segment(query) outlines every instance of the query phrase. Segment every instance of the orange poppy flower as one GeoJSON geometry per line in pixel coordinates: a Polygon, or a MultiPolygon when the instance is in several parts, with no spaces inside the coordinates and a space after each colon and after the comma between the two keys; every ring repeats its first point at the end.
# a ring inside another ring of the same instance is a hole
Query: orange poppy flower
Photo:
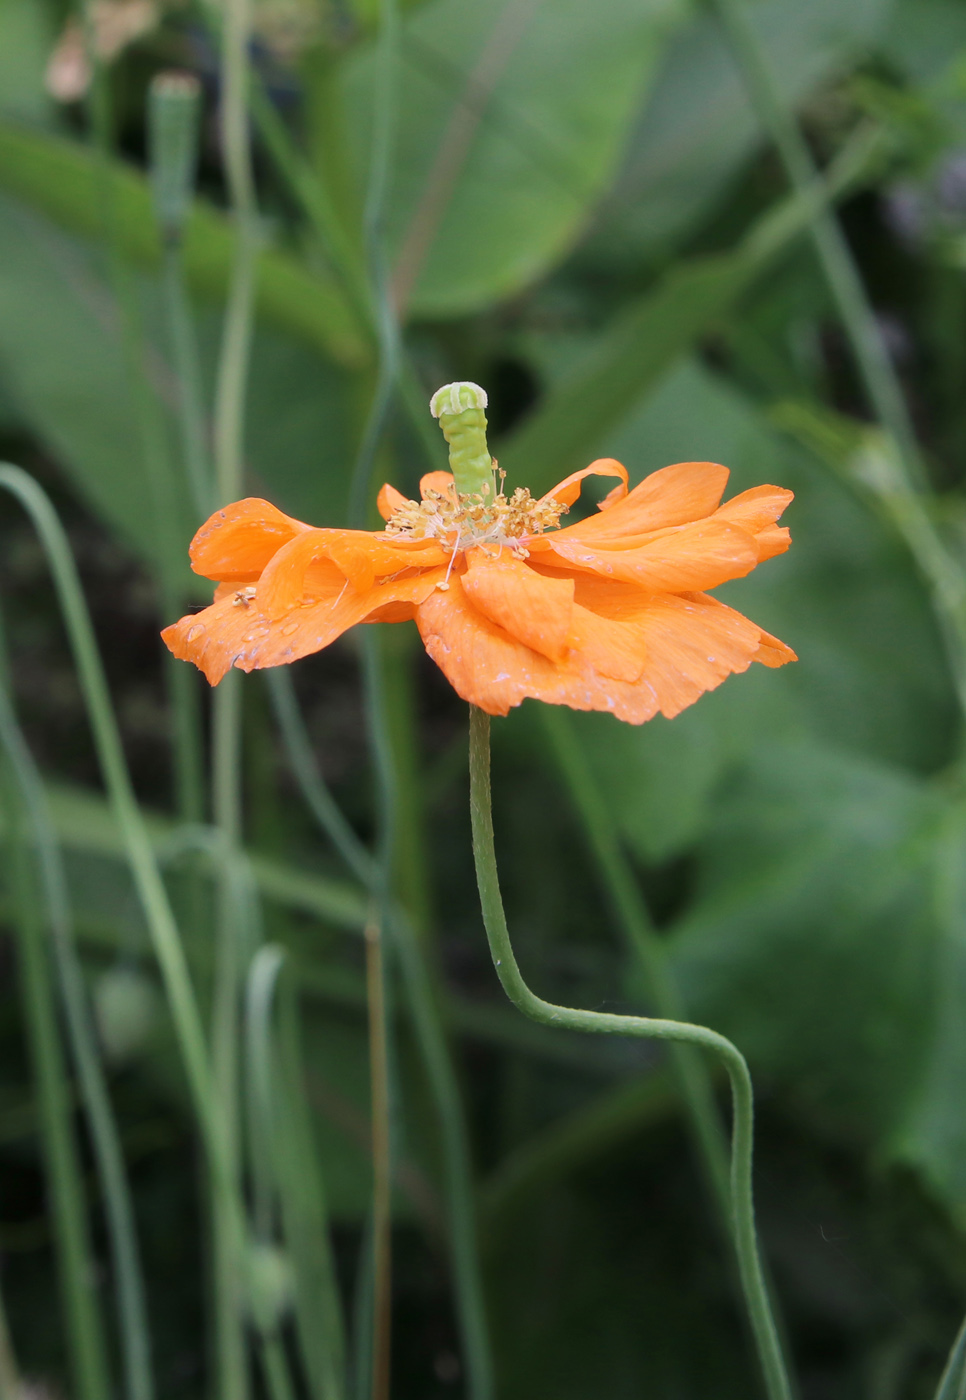
{"type": "Polygon", "coordinates": [[[729,473],[726,467],[707,462],[680,463],[655,472],[629,492],[625,467],[605,458],[570,476],[536,502],[526,490],[457,494],[452,474],[434,471],[421,479],[421,502],[411,502],[387,484],[377,498],[386,527],[381,532],[312,528],[259,499],[245,499],[213,514],[191,542],[192,568],[217,583],[213,605],[166,628],[161,636],[175,656],[194,662],[215,686],[232,666],[248,671],[292,662],[325,647],[355,624],[415,620],[426,649],[461,697],[492,715],[504,715],[527,696],[581,710],[600,710],[637,724],[661,712],[670,718],[755,660],[775,668],[797,658],[787,646],[706,592],[789,548],[790,533],[776,524],[793,493],[762,485],[719,505],[729,473]],[[590,474],[620,478],[595,515],[562,529],[558,524],[590,474]]]}

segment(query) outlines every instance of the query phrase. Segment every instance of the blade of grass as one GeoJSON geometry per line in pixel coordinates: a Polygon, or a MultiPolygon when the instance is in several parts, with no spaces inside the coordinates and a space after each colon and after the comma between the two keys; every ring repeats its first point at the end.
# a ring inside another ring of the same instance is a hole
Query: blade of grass
{"type": "Polygon", "coordinates": [[[114,1270],[126,1392],[131,1400],[150,1400],[154,1392],[150,1361],[150,1338],[133,1207],[119,1136],[100,1059],[96,1037],[77,951],[63,862],[46,803],[45,789],[19,726],[10,697],[9,671],[0,627],[0,740],[31,826],[32,843],[37,857],[69,1037],[97,1166],[114,1270]]]}
{"type": "Polygon", "coordinates": [[[95,1282],[96,1272],[82,1186],[83,1174],[72,1119],[72,1099],[60,1036],[55,995],[31,853],[24,827],[24,814],[6,758],[2,764],[3,804],[9,816],[8,877],[13,894],[14,926],[27,1039],[36,1087],[44,1165],[51,1212],[72,1379],[79,1400],[108,1400],[111,1390],[103,1325],[95,1282]]]}
{"type": "Polygon", "coordinates": [[[162,974],[199,1129],[215,1187],[232,1206],[232,1225],[240,1241],[244,1235],[244,1216],[235,1194],[233,1173],[218,1130],[207,1046],[179,931],[133,788],[102,664],[80,582],[63,528],[44,491],[22,469],[0,462],[0,488],[9,491],[25,509],[37,531],[52,574],[79,677],[101,771],[118,827],[123,836],[132,874],[162,974]]]}
{"type": "MultiPolygon", "coordinates": [[[[392,910],[393,951],[398,957],[410,1014],[433,1097],[443,1146],[450,1251],[463,1347],[472,1400],[488,1400],[493,1382],[488,1331],[479,1259],[470,1151],[463,1107],[441,1013],[439,992],[433,983],[425,955],[403,911],[395,904],[392,910]]],[[[279,670],[268,677],[275,713],[289,765],[305,801],[324,832],[360,880],[375,894],[378,888],[379,873],[368,851],[346,822],[323,781],[287,672],[279,670]]],[[[392,749],[387,740],[380,748],[386,762],[391,764],[392,749]]],[[[478,1018],[475,1023],[486,1038],[496,1027],[489,1021],[485,1029],[478,1018]]],[[[391,766],[382,781],[394,781],[391,766]]]]}
{"type": "Polygon", "coordinates": [[[2,1294],[0,1294],[0,1400],[21,1400],[23,1387],[8,1324],[7,1316],[2,1294]]]}
{"type": "Polygon", "coordinates": [[[246,1054],[253,1189],[257,1229],[264,1242],[272,1238],[277,1203],[288,1257],[292,1260],[297,1330],[312,1400],[345,1400],[345,1348],[344,1325],[332,1251],[324,1189],[305,1112],[294,993],[277,997],[286,952],[276,945],[265,945],[253,957],[246,985],[246,1054]],[[281,1001],[277,1051],[272,1024],[276,999],[281,1001]]]}

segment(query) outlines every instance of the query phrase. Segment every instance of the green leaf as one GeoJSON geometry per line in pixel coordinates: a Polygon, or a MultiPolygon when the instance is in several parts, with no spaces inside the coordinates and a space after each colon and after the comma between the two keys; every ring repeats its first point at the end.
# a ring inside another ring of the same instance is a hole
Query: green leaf
{"type": "Polygon", "coordinates": [[[0,32],[4,36],[0,48],[0,109],[5,115],[36,122],[49,120],[52,105],[45,88],[44,77],[47,60],[53,46],[54,36],[49,8],[36,0],[0,0],[0,32]]]}
{"type": "MultiPolygon", "coordinates": [[[[590,254],[639,258],[643,250],[652,250],[679,236],[707,213],[763,138],[743,82],[716,17],[710,11],[696,16],[673,41],[629,145],[628,154],[613,194],[606,201],[590,254]]],[[[804,5],[795,0],[767,0],[749,5],[749,15],[773,70],[780,75],[783,94],[789,103],[798,104],[819,85],[845,69],[873,43],[889,17],[893,0],[812,0],[804,5]]]]}
{"type": "MultiPolygon", "coordinates": [[[[0,194],[0,366],[7,391],[19,413],[72,476],[98,515],[157,569],[165,570],[184,587],[191,587],[186,551],[193,529],[185,492],[172,494],[172,507],[177,513],[171,540],[158,526],[157,503],[145,462],[118,307],[91,255],[43,219],[0,194]]],[[[149,407],[168,443],[173,441],[170,412],[163,399],[163,378],[156,363],[149,366],[145,392],[149,407]]]]}
{"type": "Polygon", "coordinates": [[[936,970],[936,928],[929,901],[928,841],[940,804],[928,786],[901,773],[813,742],[779,746],[763,743],[702,845],[695,902],[673,936],[673,958],[690,1016],[727,1033],[748,1056],[760,1083],[786,1085],[799,1103],[829,1128],[852,1142],[877,1142],[893,1131],[917,1089],[928,1049],[936,970]]]}
{"type": "Polygon", "coordinates": [[[966,812],[961,803],[951,804],[935,834],[933,851],[933,899],[940,932],[935,981],[936,1004],[927,1040],[928,1054],[921,1085],[890,1145],[891,1157],[916,1167],[962,1226],[966,1225],[966,1115],[963,1111],[963,1085],[966,1080],[966,819],[966,812]]]}
{"type": "MultiPolygon", "coordinates": [[[[115,237],[120,255],[136,265],[153,269],[160,262],[160,245],[146,179],[132,167],[120,161],[103,162],[80,144],[0,122],[0,187],[49,217],[67,231],[102,241],[115,237]]],[[[311,343],[340,364],[357,366],[369,358],[366,336],[335,284],[307,271],[298,261],[278,249],[264,248],[258,259],[257,302],[259,313],[311,343]]],[[[204,200],[196,199],[187,227],[185,253],[187,276],[193,289],[203,295],[223,300],[232,264],[233,232],[230,219],[204,200]]]]}
{"type": "MultiPolygon", "coordinates": [[[[473,310],[518,292],[567,252],[612,175],[666,35],[683,14],[683,0],[617,0],[596,9],[580,0],[512,0],[496,8],[467,0],[436,0],[419,8],[404,24],[396,154],[387,223],[397,281],[416,316],[449,316],[473,310]]],[[[369,52],[349,62],[345,90],[350,132],[357,133],[356,164],[366,170],[375,65],[369,52]]]]}

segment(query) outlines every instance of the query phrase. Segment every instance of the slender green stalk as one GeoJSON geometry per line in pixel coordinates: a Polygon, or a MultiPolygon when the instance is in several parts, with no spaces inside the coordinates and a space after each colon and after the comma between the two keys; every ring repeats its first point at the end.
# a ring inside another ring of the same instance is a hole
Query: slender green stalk
{"type": "MultiPolygon", "coordinates": [[[[569,714],[558,706],[541,706],[541,716],[590,845],[604,885],[610,897],[629,950],[644,973],[645,989],[659,1017],[680,1020],[684,1007],[668,963],[594,777],[574,733],[569,714]]],[[[710,1075],[703,1061],[686,1045],[671,1045],[671,1057],[689,1119],[692,1134],[712,1193],[730,1235],[730,1194],[726,1143],[715,1103],[710,1075]]]]}
{"type": "Polygon", "coordinates": [[[108,686],[80,582],[63,528],[45,493],[28,474],[11,464],[0,463],[0,487],[14,495],[29,515],[41,540],[53,578],[79,676],[103,779],[118,830],[124,841],[130,868],[164,981],[198,1123],[209,1157],[212,1174],[229,1190],[231,1178],[214,1125],[212,1084],[206,1042],[181,939],[142,814],[134,794],[108,686]]]}
{"type": "Polygon", "coordinates": [[[21,1400],[23,1389],[16,1357],[11,1337],[2,1295],[0,1295],[0,1400],[21,1400]]]}
{"type": "Polygon", "coordinates": [[[226,178],[235,225],[234,261],[227,303],[217,381],[214,421],[214,442],[218,498],[223,504],[239,497],[243,478],[244,406],[252,337],[256,261],[258,248],[258,223],[247,108],[249,82],[248,61],[251,22],[250,0],[226,0],[222,33],[222,86],[221,135],[226,178]]]}
{"type": "Polygon", "coordinates": [[[694,1046],[716,1056],[727,1071],[732,1089],[733,1113],[731,1179],[731,1206],[735,1248],[747,1307],[769,1400],[790,1400],[792,1392],[763,1277],[754,1219],[752,1172],[753,1126],[753,1092],[745,1058],[729,1040],[709,1028],[671,1019],[626,1016],[557,1006],[535,995],[523,980],[512,948],[499,887],[491,806],[490,781],[489,716],[474,706],[470,706],[470,796],[474,854],[483,918],[497,975],[510,1000],[524,1014],[544,1025],[593,1034],[613,1034],[668,1041],[694,1046]]]}
{"type": "Polygon", "coordinates": [[[933,1400],[966,1400],[966,1320],[964,1320],[956,1337],[933,1400]]]}
{"type": "Polygon", "coordinates": [[[184,270],[183,244],[179,241],[168,241],[163,254],[162,285],[173,364],[177,380],[177,408],[183,460],[192,501],[197,517],[202,521],[215,510],[216,503],[212,470],[208,453],[201,367],[184,270]]]}
{"type": "MultiPolygon", "coordinates": [[[[816,250],[853,351],[869,401],[884,427],[894,437],[910,482],[919,488],[926,484],[926,476],[904,397],[853,259],[834,212],[826,206],[814,206],[809,226],[816,250]]],[[[759,119],[773,141],[792,187],[801,195],[814,187],[818,171],[795,119],[789,110],[749,15],[747,0],[714,0],[759,119]]]]}
{"type": "Polygon", "coordinates": [[[111,1391],[103,1327],[95,1283],[95,1268],[83,1190],[83,1173],[73,1127],[67,1070],[61,1045],[54,989],[35,884],[33,864],[23,828],[21,805],[5,772],[3,803],[9,815],[8,874],[13,897],[14,921],[27,1038],[36,1085],[45,1170],[51,1207],[72,1375],[79,1400],[108,1400],[111,1391]]]}
{"type": "Polygon", "coordinates": [[[400,361],[399,329],[390,291],[390,274],[385,246],[386,201],[395,142],[397,111],[399,28],[397,0],[381,0],[374,94],[373,131],[364,215],[364,242],[375,307],[375,329],[378,347],[378,370],[373,399],[350,482],[349,501],[350,525],[364,524],[370,502],[373,464],[394,394],[400,361]]]}
{"type": "MultiPolygon", "coordinates": [[[[461,1097],[426,956],[404,912],[394,902],[391,915],[391,932],[420,1051],[434,1099],[443,1147],[449,1239],[464,1358],[472,1400],[489,1400],[493,1393],[492,1364],[480,1266],[470,1151],[461,1097]]],[[[343,817],[323,781],[287,673],[277,671],[268,676],[275,711],[290,768],[313,815],[357,877],[375,894],[378,890],[379,871],[372,858],[343,817]]],[[[375,725],[386,701],[375,673],[370,691],[370,717],[375,725]]],[[[388,739],[377,747],[385,764],[392,765],[392,751],[388,739]]],[[[391,766],[384,771],[382,783],[395,785],[391,766]]]]}
{"type": "Polygon", "coordinates": [[[371,1151],[373,1167],[373,1322],[372,1329],[371,1400],[389,1400],[390,1382],[392,1307],[392,1162],[390,1116],[390,1091],[385,974],[381,923],[375,908],[365,928],[369,1047],[371,1118],[371,1151]]]}
{"type": "Polygon", "coordinates": [[[20,729],[9,695],[9,673],[0,643],[0,740],[29,820],[33,846],[37,856],[69,1036],[99,1175],[114,1268],[126,1392],[130,1400],[151,1400],[153,1389],[146,1307],[133,1208],[118,1131],[102,1067],[78,954],[63,862],[47,806],[44,786],[20,729]]]}
{"type": "Polygon", "coordinates": [[[396,781],[377,631],[369,628],[364,643],[367,710],[382,813],[383,840],[376,893],[388,914],[421,1053],[436,1102],[446,1162],[449,1235],[457,1305],[470,1400],[492,1400],[494,1383],[488,1328],[480,1269],[469,1146],[462,1105],[427,964],[405,913],[391,897],[392,833],[397,807],[395,795],[396,781]]]}

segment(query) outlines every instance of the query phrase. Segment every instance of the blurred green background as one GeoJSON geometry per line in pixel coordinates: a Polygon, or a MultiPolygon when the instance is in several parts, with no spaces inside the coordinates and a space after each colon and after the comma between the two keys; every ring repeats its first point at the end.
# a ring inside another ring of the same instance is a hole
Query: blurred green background
{"type": "MultiPolygon", "coordinates": [[[[713,10],[684,0],[430,0],[403,5],[384,236],[406,359],[373,469],[411,495],[427,465],[428,394],[449,379],[475,379],[490,392],[491,445],[513,485],[543,489],[596,456],[618,456],[635,480],[679,459],[724,461],[735,492],[765,481],[793,488],[792,551],[721,594],[797,650],[798,665],[735,677],[678,718],[634,729],[597,715],[572,718],[693,1017],[729,1034],[748,1057],[759,1097],[757,1187],[762,1234],[805,1400],[915,1400],[932,1394],[966,1303],[966,799],[961,711],[929,585],[908,543],[861,378],[802,217],[787,221],[788,184],[713,10]]],[[[180,453],[178,393],[146,167],[146,90],[159,70],[193,71],[203,91],[199,193],[183,254],[210,404],[232,248],[219,145],[220,64],[209,12],[178,0],[96,0],[87,12],[104,79],[93,88],[79,12],[59,0],[0,0],[0,456],[23,466],[52,493],[80,567],[136,782],[181,908],[209,900],[206,879],[177,861],[179,815],[159,627],[207,596],[187,569],[187,542],[200,521],[180,453]],[[98,142],[97,91],[110,109],[98,142]]],[[[662,1056],[634,1043],[581,1044],[525,1024],[503,1000],[489,964],[474,888],[467,807],[465,712],[405,624],[383,637],[403,800],[396,882],[439,983],[469,1125],[500,1400],[723,1400],[756,1394],[754,1370],[721,1244],[662,1056]]],[[[924,506],[953,561],[966,560],[966,5],[960,0],[747,0],[753,30],[821,168],[859,150],[836,209],[908,403],[930,480],[924,506]]],[[[376,386],[378,354],[360,295],[376,60],[376,0],[254,0],[255,148],[260,240],[256,330],[245,422],[247,490],[314,524],[346,523],[351,476],[376,386]]],[[[0,500],[0,579],[10,672],[24,730],[46,781],[130,1178],[146,1273],[158,1397],[210,1394],[209,1230],[195,1126],[146,930],[98,774],[80,693],[42,554],[19,506],[0,500]]],[[[284,758],[261,676],[244,682],[244,836],[261,898],[259,933],[289,948],[303,1016],[304,1081],[347,1299],[369,1202],[368,1087],[360,891],[314,827],[284,758]]],[[[528,980],[547,996],[592,1009],[647,1009],[536,705],[493,724],[495,813],[505,899],[528,980]]],[[[14,937],[10,811],[6,812],[0,935],[0,1282],[17,1362],[39,1398],[72,1395],[14,937]]],[[[397,1400],[466,1394],[442,1235],[440,1144],[409,1022],[396,1014],[395,1389],[397,1400]]],[[[324,776],[359,835],[370,841],[377,819],[354,633],[292,674],[324,776]]],[[[105,1309],[110,1289],[102,1198],[79,1118],[83,1183],[105,1309]]],[[[201,916],[187,947],[205,1006],[213,956],[201,916]]]]}

